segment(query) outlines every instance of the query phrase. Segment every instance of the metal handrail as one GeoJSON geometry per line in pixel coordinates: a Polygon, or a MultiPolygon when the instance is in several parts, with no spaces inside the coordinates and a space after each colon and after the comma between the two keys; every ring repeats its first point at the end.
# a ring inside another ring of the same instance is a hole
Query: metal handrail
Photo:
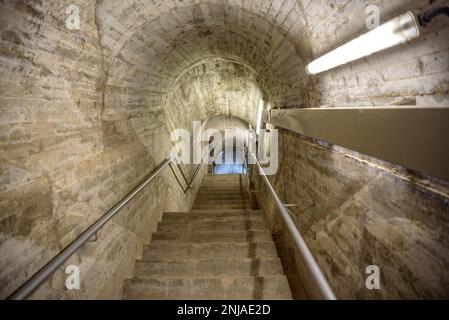
{"type": "Polygon", "coordinates": [[[189,184],[189,188],[191,189],[195,183],[202,165],[200,164],[198,164],[196,170],[193,175],[189,184]]]}
{"type": "Polygon", "coordinates": [[[179,185],[182,189],[184,193],[187,193],[193,186],[195,182],[202,165],[198,164],[194,172],[189,181],[188,180],[182,169],[180,164],[178,162],[176,165],[186,185],[185,189],[183,185],[179,179],[173,167],[173,163],[170,163],[169,165],[172,172],[175,177],[175,178],[179,185]]]}
{"type": "Polygon", "coordinates": [[[8,298],[11,300],[21,300],[26,298],[32,293],[41,285],[61,266],[87,242],[108,222],[126,205],[150,183],[160,175],[175,159],[176,155],[163,161],[154,172],[145,178],[143,182],[102,216],[72,242],[67,246],[29,279],[8,298]]]}
{"type": "MultiPolygon", "coordinates": [[[[136,188],[109,210],[72,242],[67,246],[14,292],[8,299],[13,300],[21,300],[26,298],[32,293],[41,285],[61,266],[87,242],[108,222],[117,215],[117,213],[133,199],[150,183],[155,179],[169,166],[169,167],[177,156],[173,156],[163,161],[155,171],[151,174],[136,188]]],[[[261,175],[277,206],[288,229],[294,240],[295,244],[301,255],[303,261],[322,298],[332,300],[336,299],[328,283],[295,225],[288,213],[288,210],[277,195],[266,176],[261,165],[256,156],[252,154],[257,164],[261,175]]],[[[181,169],[179,168],[189,188],[194,184],[201,165],[198,165],[189,183],[181,169]]]]}
{"type": "Polygon", "coordinates": [[[262,166],[257,158],[254,154],[251,154],[255,161],[259,169],[260,174],[275,203],[281,214],[283,220],[293,240],[295,245],[301,256],[300,257],[310,278],[312,281],[317,292],[317,298],[328,300],[337,300],[327,280],[324,276],[316,261],[310,251],[308,247],[289,214],[288,210],[282,202],[269,181],[265,174],[262,166]]]}

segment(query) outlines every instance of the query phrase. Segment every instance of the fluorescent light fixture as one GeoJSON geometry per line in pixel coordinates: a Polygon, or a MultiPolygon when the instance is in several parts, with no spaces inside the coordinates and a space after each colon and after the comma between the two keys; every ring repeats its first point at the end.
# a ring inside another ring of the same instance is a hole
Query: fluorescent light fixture
{"type": "Polygon", "coordinates": [[[417,20],[412,12],[407,12],[391,20],[345,44],[317,59],[310,63],[306,68],[307,73],[312,74],[317,74],[347,63],[370,55],[377,52],[405,43],[413,39],[418,38],[420,34],[417,20]]]}
{"type": "Polygon", "coordinates": [[[264,106],[264,102],[262,98],[261,100],[260,98],[259,103],[257,115],[257,123],[256,132],[259,136],[262,125],[262,119],[264,106]]]}

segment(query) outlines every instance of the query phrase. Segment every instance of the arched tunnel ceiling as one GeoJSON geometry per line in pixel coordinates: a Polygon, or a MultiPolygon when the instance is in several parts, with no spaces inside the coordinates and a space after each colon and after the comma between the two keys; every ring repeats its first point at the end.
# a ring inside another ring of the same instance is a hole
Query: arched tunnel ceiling
{"type": "MultiPolygon", "coordinates": [[[[189,122],[224,113],[250,122],[258,96],[266,95],[273,106],[383,106],[412,101],[419,107],[447,107],[448,96],[449,26],[446,19],[436,19],[419,40],[347,65],[309,80],[304,73],[304,63],[365,31],[365,5],[378,4],[384,21],[408,10],[419,11],[429,5],[429,0],[340,0],[78,0],[74,1],[30,0],[1,0],[0,8],[0,108],[1,236],[4,241],[0,245],[0,298],[5,298],[106,211],[128,194],[169,155],[171,146],[166,130],[172,125],[188,126],[189,122]],[[70,30],[65,27],[67,6],[70,2],[79,5],[81,17],[81,30],[70,30]],[[230,70],[234,80],[223,82],[223,70],[230,70]],[[190,92],[187,100],[180,97],[183,91],[190,92]],[[165,113],[178,116],[168,121],[165,113]],[[235,104],[243,95],[247,102],[235,104]]],[[[410,261],[423,260],[421,255],[412,255],[408,261],[396,256],[394,247],[385,261],[385,250],[375,250],[374,257],[386,265],[396,266],[394,277],[407,269],[414,277],[407,288],[394,281],[388,295],[392,297],[435,298],[447,296],[447,287],[428,279],[447,276],[447,268],[435,252],[449,252],[441,244],[441,235],[447,235],[447,185],[436,185],[425,177],[395,167],[382,169],[385,163],[371,165],[366,156],[315,143],[284,130],[280,139],[282,163],[277,186],[286,198],[295,203],[319,203],[315,220],[305,221],[303,228],[315,231],[326,225],[319,213],[324,210],[337,219],[354,213],[353,200],[362,217],[368,212],[378,224],[354,222],[357,229],[348,238],[360,252],[347,254],[345,239],[341,238],[344,249],[328,262],[327,272],[332,272],[342,256],[357,267],[361,256],[373,257],[372,242],[385,243],[385,234],[380,227],[398,219],[418,232],[424,244],[425,265],[410,269],[410,261]],[[371,231],[368,246],[353,240],[359,229],[371,231]],[[436,270],[438,274],[429,276],[428,270],[436,270]],[[358,204],[373,204],[371,209],[358,204]],[[371,191],[380,193],[374,199],[371,191]]],[[[84,250],[81,267],[87,277],[82,291],[71,292],[76,296],[98,297],[130,274],[130,256],[138,258],[150,230],[154,230],[162,212],[187,212],[196,194],[185,195],[169,171],[159,183],[152,184],[135,204],[126,206],[123,218],[111,222],[95,248],[84,250]],[[124,246],[125,250],[110,251],[124,246]]],[[[73,298],[57,274],[39,298],[73,298]]],[[[333,283],[343,298],[361,297],[356,283],[348,287],[346,279],[336,277],[333,283]]],[[[417,238],[403,228],[389,228],[390,235],[401,236],[415,253],[417,238]]],[[[337,229],[320,238],[325,246],[348,229],[337,229]]],[[[309,232],[311,249],[322,252],[313,232],[309,232]]]]}
{"type": "Polygon", "coordinates": [[[233,1],[187,1],[179,2],[130,0],[126,1],[103,1],[97,8],[96,15],[100,25],[100,36],[108,77],[106,95],[106,118],[117,119],[143,114],[161,114],[165,103],[174,103],[166,109],[192,115],[185,122],[192,120],[206,120],[208,115],[227,114],[240,117],[251,123],[255,120],[255,105],[261,96],[268,97],[271,103],[278,106],[297,106],[307,86],[307,77],[304,71],[304,60],[310,57],[306,38],[297,36],[304,33],[304,24],[297,1],[255,1],[251,2],[233,1]],[[227,72],[231,69],[243,71],[234,81],[228,76],[221,88],[216,86],[218,77],[222,79],[219,68],[213,68],[212,59],[230,60],[236,63],[227,62],[227,72]],[[198,76],[189,89],[186,84],[179,86],[179,76],[188,70],[187,75],[200,71],[199,64],[204,70],[202,80],[198,76]],[[177,90],[182,89],[184,94],[191,90],[192,96],[174,101],[172,89],[177,90]],[[217,111],[209,114],[203,110],[208,107],[217,111]],[[194,105],[194,98],[198,100],[198,111],[194,105]],[[233,107],[225,107],[225,101],[233,107]],[[243,101],[240,105],[235,103],[243,101]]]}
{"type": "Polygon", "coordinates": [[[250,68],[235,61],[219,58],[209,58],[202,61],[185,70],[175,81],[168,92],[164,110],[168,128],[174,129],[180,126],[186,128],[190,127],[193,120],[205,120],[218,115],[232,116],[242,119],[256,128],[257,111],[260,99],[267,96],[268,88],[261,78],[250,68]]]}

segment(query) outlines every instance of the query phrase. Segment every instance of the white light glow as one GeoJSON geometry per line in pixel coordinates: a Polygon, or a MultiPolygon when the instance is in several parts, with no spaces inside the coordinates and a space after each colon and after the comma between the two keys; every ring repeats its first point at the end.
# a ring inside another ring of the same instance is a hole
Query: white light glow
{"type": "Polygon", "coordinates": [[[257,117],[257,123],[256,132],[258,136],[260,133],[261,128],[262,124],[262,119],[264,106],[264,102],[263,99],[260,99],[258,108],[257,117]]]}
{"type": "Polygon", "coordinates": [[[315,60],[308,65],[306,69],[307,73],[312,74],[317,74],[332,69],[336,67],[386,49],[402,44],[419,37],[419,26],[413,13],[408,12],[393,19],[347,43],[336,49],[315,60]]]}

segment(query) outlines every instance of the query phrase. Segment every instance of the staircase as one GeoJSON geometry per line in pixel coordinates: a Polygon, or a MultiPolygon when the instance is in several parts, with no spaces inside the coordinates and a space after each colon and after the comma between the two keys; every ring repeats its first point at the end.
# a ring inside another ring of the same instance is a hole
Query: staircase
{"type": "Polygon", "coordinates": [[[239,299],[245,300],[256,299],[292,299],[291,292],[264,217],[263,212],[250,209],[245,176],[235,175],[206,175],[198,193],[192,211],[188,213],[164,213],[163,220],[159,223],[157,233],[153,234],[151,245],[145,248],[142,260],[136,262],[133,279],[125,281],[124,294],[125,299],[228,299],[232,300],[239,299]]]}

